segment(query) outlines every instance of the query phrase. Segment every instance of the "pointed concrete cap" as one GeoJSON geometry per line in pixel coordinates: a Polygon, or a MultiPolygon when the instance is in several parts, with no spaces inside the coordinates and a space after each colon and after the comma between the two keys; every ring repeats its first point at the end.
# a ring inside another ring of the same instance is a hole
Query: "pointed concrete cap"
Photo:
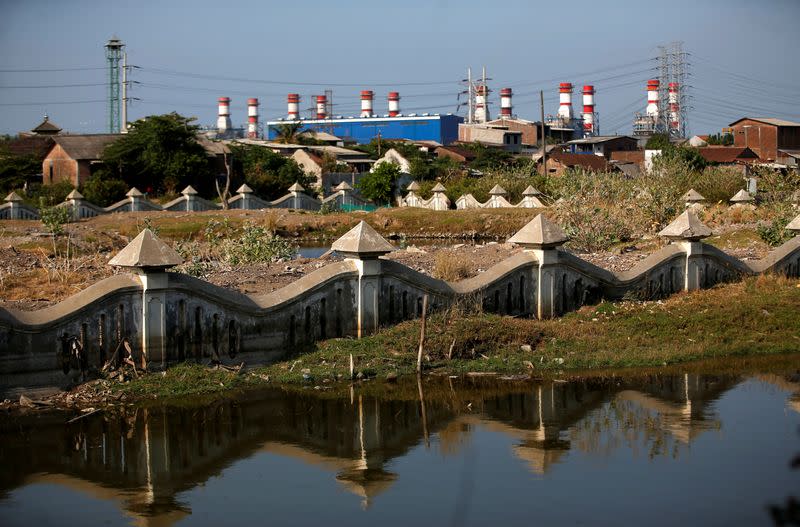
{"type": "Polygon", "coordinates": [[[681,198],[682,201],[690,203],[694,203],[698,202],[705,201],[705,198],[694,189],[691,189],[685,193],[681,198]]]}
{"type": "Polygon", "coordinates": [[[661,231],[659,235],[672,240],[683,240],[696,241],[711,236],[712,232],[708,227],[701,222],[693,212],[687,210],[661,231]]]}
{"type": "Polygon", "coordinates": [[[5,198],[6,203],[7,202],[19,202],[23,201],[23,199],[20,195],[13,191],[5,198]]]}
{"type": "Polygon", "coordinates": [[[495,185],[489,192],[490,195],[503,195],[507,194],[506,190],[504,189],[500,186],[499,185],[495,185]]]}
{"type": "Polygon", "coordinates": [[[440,183],[438,183],[432,188],[432,192],[446,192],[446,188],[440,183]]]}
{"type": "Polygon", "coordinates": [[[735,194],[730,200],[731,202],[736,203],[743,203],[753,201],[754,199],[746,190],[741,190],[735,194]]]}
{"type": "Polygon", "coordinates": [[[795,231],[800,231],[800,215],[799,215],[793,219],[785,228],[788,230],[795,231]]]}
{"type": "Polygon", "coordinates": [[[530,185],[523,191],[522,195],[526,196],[530,195],[531,196],[535,196],[543,194],[535,188],[530,185]]]}
{"type": "Polygon", "coordinates": [[[358,225],[346,233],[332,244],[331,249],[346,256],[361,259],[373,259],[395,250],[395,248],[367,223],[362,220],[358,225]]]}
{"type": "Polygon", "coordinates": [[[85,199],[84,198],[84,196],[75,189],[73,189],[66,197],[66,199],[73,200],[85,199]]]}
{"type": "Polygon", "coordinates": [[[109,265],[154,270],[164,269],[181,264],[183,261],[179,254],[168,245],[159,239],[149,230],[149,229],[145,229],[115,256],[109,261],[109,265]]]}
{"type": "Polygon", "coordinates": [[[295,182],[292,186],[290,186],[288,190],[291,192],[301,192],[305,190],[299,183],[295,182]]]}
{"type": "Polygon", "coordinates": [[[570,239],[558,225],[550,221],[542,213],[538,215],[507,241],[529,249],[547,249],[558,247],[570,239]]]}
{"type": "Polygon", "coordinates": [[[416,181],[412,181],[407,187],[406,190],[410,192],[420,191],[420,186],[416,181]]]}
{"type": "Polygon", "coordinates": [[[339,191],[350,191],[354,189],[347,183],[348,182],[343,181],[332,190],[339,191]]]}
{"type": "Polygon", "coordinates": [[[237,193],[242,194],[254,193],[253,189],[246,184],[242,184],[237,191],[237,193]]]}
{"type": "Polygon", "coordinates": [[[196,195],[199,193],[190,185],[188,185],[181,193],[181,194],[187,196],[192,195],[196,195]]]}
{"type": "Polygon", "coordinates": [[[128,197],[142,197],[143,195],[144,194],[135,187],[134,187],[125,195],[128,197]]]}

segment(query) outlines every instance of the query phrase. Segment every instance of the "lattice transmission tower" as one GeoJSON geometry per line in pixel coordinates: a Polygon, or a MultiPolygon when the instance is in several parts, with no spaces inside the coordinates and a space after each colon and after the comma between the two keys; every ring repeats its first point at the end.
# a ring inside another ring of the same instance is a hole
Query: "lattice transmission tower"
{"type": "Polygon", "coordinates": [[[105,46],[108,66],[108,84],[109,88],[108,97],[108,129],[109,133],[117,133],[121,130],[120,117],[121,98],[120,91],[120,61],[122,60],[124,43],[115,36],[109,40],[105,46]]]}

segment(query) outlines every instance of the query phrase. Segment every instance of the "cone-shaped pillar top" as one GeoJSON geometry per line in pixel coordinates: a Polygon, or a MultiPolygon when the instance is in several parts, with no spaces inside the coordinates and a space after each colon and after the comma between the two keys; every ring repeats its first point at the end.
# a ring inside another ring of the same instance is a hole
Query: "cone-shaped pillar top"
{"type": "Polygon", "coordinates": [[[712,233],[711,229],[701,222],[691,210],[687,210],[661,231],[659,235],[672,240],[683,240],[696,241],[710,236],[712,233]]]}
{"type": "Polygon", "coordinates": [[[127,197],[142,197],[143,195],[144,194],[135,187],[132,187],[126,194],[127,197]]]}
{"type": "Polygon", "coordinates": [[[490,195],[506,195],[507,193],[505,189],[504,189],[499,185],[495,185],[489,192],[490,195]]]}
{"type": "Polygon", "coordinates": [[[161,270],[181,264],[183,261],[179,254],[168,245],[156,237],[150,230],[146,228],[115,256],[109,261],[109,265],[136,268],[154,271],[161,270]]]}
{"type": "Polygon", "coordinates": [[[440,183],[438,183],[432,188],[432,192],[446,192],[446,188],[440,183]]]}
{"type": "Polygon", "coordinates": [[[12,191],[5,199],[6,202],[19,202],[23,201],[23,198],[18,194],[16,192],[12,191]]]}
{"type": "Polygon", "coordinates": [[[742,189],[733,196],[730,201],[734,203],[744,203],[753,201],[754,199],[748,192],[742,189]]]}
{"type": "Polygon", "coordinates": [[[253,189],[246,184],[242,184],[237,191],[237,193],[241,194],[245,194],[254,193],[253,189]]]}
{"type": "Polygon", "coordinates": [[[336,191],[350,191],[354,189],[347,183],[348,182],[343,181],[341,183],[336,186],[333,190],[336,191]]]}
{"type": "Polygon", "coordinates": [[[375,258],[393,251],[396,249],[366,222],[362,221],[357,225],[332,244],[331,249],[346,256],[361,259],[368,259],[375,258]]]}
{"type": "Polygon", "coordinates": [[[564,244],[569,238],[559,226],[549,220],[542,213],[538,215],[507,241],[531,249],[550,249],[564,244]]]}
{"type": "Polygon", "coordinates": [[[190,185],[188,185],[181,193],[182,195],[187,196],[193,195],[197,195],[199,193],[190,185]]]}
{"type": "Polygon", "coordinates": [[[298,182],[296,182],[291,186],[287,189],[291,192],[301,192],[305,190],[298,182]]]}
{"type": "Polygon", "coordinates": [[[420,186],[416,181],[412,181],[407,187],[406,190],[409,192],[415,192],[420,190],[420,186]]]}
{"type": "Polygon", "coordinates": [[[800,231],[800,215],[799,215],[793,219],[785,228],[788,230],[796,231],[800,231]]]}
{"type": "Polygon", "coordinates": [[[704,197],[694,189],[691,189],[685,193],[681,198],[682,201],[689,203],[693,203],[705,201],[704,197]]]}
{"type": "Polygon", "coordinates": [[[73,200],[84,199],[84,197],[77,189],[73,189],[66,197],[68,199],[73,200]]]}
{"type": "Polygon", "coordinates": [[[523,191],[522,195],[525,196],[535,196],[542,195],[542,193],[538,190],[530,185],[523,191]]]}

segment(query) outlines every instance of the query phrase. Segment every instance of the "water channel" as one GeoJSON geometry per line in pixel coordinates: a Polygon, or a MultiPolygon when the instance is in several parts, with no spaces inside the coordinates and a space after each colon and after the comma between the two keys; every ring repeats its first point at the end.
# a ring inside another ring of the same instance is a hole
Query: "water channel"
{"type": "Polygon", "coordinates": [[[0,418],[0,525],[309,525],[526,525],[530,524],[643,525],[771,525],[768,505],[784,505],[787,497],[800,493],[800,470],[791,470],[790,461],[800,450],[800,358],[779,369],[752,367],[739,371],[655,371],[564,381],[499,382],[476,378],[425,378],[395,385],[374,381],[338,392],[274,389],[250,392],[232,399],[188,402],[173,406],[123,407],[65,424],[70,415],[56,413],[0,418]]]}

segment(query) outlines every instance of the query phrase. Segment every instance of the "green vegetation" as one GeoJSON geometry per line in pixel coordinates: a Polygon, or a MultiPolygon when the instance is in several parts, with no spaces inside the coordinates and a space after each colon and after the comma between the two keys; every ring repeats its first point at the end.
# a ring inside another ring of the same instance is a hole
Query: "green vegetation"
{"type": "Polygon", "coordinates": [[[0,192],[4,196],[13,190],[22,188],[26,181],[27,177],[41,173],[42,165],[42,159],[33,154],[19,155],[12,154],[9,150],[8,145],[9,139],[0,140],[0,192]]]}
{"type": "Polygon", "coordinates": [[[205,150],[196,140],[197,126],[190,124],[193,119],[174,113],[150,116],[132,123],[129,132],[107,147],[102,157],[105,166],[100,177],[104,179],[121,178],[129,188],[135,186],[144,192],[153,193],[173,193],[180,190],[187,184],[193,184],[200,193],[210,194],[211,169],[205,150]]]}
{"type": "Polygon", "coordinates": [[[264,147],[249,145],[238,145],[234,144],[230,146],[233,156],[233,169],[234,173],[242,176],[245,181],[254,191],[256,195],[268,199],[275,199],[286,194],[289,187],[296,182],[308,190],[315,180],[312,176],[307,175],[294,160],[282,156],[264,147]]]}
{"type": "Polygon", "coordinates": [[[86,200],[94,204],[102,207],[106,207],[115,203],[123,199],[130,188],[123,180],[109,177],[107,171],[98,171],[89,178],[82,186],[81,192],[86,200]]]}
{"type": "Polygon", "coordinates": [[[395,163],[382,162],[372,169],[373,171],[364,175],[356,184],[357,189],[362,196],[373,201],[378,204],[383,204],[390,203],[392,196],[396,189],[396,185],[401,173],[399,168],[395,163]]]}
{"type": "Polygon", "coordinates": [[[244,264],[275,261],[281,258],[291,259],[296,252],[296,248],[292,243],[261,226],[246,224],[238,237],[228,237],[221,243],[221,251],[224,260],[234,266],[244,264]]]}
{"type": "Polygon", "coordinates": [[[723,134],[719,133],[717,134],[713,134],[708,136],[706,140],[707,144],[709,145],[730,146],[734,144],[734,138],[732,134],[728,133],[723,134]]]}

